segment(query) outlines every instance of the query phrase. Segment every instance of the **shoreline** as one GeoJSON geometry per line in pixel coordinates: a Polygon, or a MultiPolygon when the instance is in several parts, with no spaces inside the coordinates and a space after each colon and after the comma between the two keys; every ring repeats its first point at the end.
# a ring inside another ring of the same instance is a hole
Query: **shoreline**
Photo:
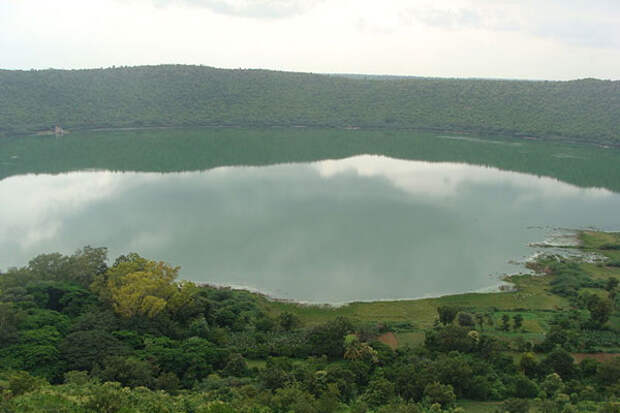
{"type": "MultiPolygon", "coordinates": [[[[455,129],[435,127],[394,127],[347,125],[307,124],[275,124],[246,125],[240,124],[212,124],[148,126],[104,127],[70,128],[64,130],[64,135],[69,135],[73,133],[86,133],[159,130],[174,129],[295,129],[313,129],[354,131],[401,131],[454,134],[454,136],[437,136],[437,138],[462,138],[459,134],[484,140],[491,140],[487,137],[492,135],[499,138],[521,141],[551,141],[590,146],[607,149],[620,149],[620,142],[614,141],[593,141],[576,137],[553,135],[544,136],[532,134],[526,134],[519,132],[508,132],[499,130],[455,129]]],[[[55,136],[53,130],[36,130],[4,136],[0,135],[0,139],[18,139],[23,137],[40,136],[55,136]]]]}
{"type": "MultiPolygon", "coordinates": [[[[355,300],[338,303],[324,302],[316,302],[287,298],[277,297],[274,293],[243,285],[229,285],[205,282],[195,283],[199,286],[205,286],[220,289],[228,289],[247,292],[261,297],[270,303],[296,306],[304,308],[330,309],[335,310],[357,305],[370,305],[380,303],[413,303],[428,300],[440,300],[449,297],[460,297],[476,295],[519,293],[519,283],[511,279],[530,276],[540,277],[545,275],[538,273],[533,269],[528,267],[529,263],[537,262],[538,257],[546,255],[545,251],[538,251],[533,254],[525,261],[514,263],[529,271],[502,275],[498,276],[498,284],[476,290],[442,294],[433,294],[419,297],[403,298],[383,298],[364,300],[355,300]]],[[[567,239],[566,233],[572,233],[569,237],[574,238],[575,244],[554,244],[544,241],[537,243],[529,243],[528,246],[534,248],[587,251],[597,250],[583,245],[582,234],[588,231],[594,231],[599,233],[612,234],[620,233],[620,231],[607,231],[590,228],[575,229],[571,228],[551,228],[555,230],[564,231],[562,238],[567,239]]],[[[571,258],[581,257],[586,263],[588,257],[584,255],[572,255],[571,258]]]]}

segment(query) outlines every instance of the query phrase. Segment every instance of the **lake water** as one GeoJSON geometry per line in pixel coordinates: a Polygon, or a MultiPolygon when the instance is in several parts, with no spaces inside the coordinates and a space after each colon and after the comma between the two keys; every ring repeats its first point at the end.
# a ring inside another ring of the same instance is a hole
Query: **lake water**
{"type": "Polygon", "coordinates": [[[59,251],[67,254],[85,245],[109,247],[111,258],[130,252],[182,266],[181,278],[221,285],[241,286],[266,292],[274,297],[321,303],[340,303],[361,300],[414,298],[497,288],[501,275],[525,270],[508,261],[522,260],[536,252],[527,245],[550,236],[556,228],[597,227],[603,229],[620,229],[620,194],[604,189],[578,187],[549,178],[466,164],[401,160],[380,156],[361,155],[338,160],[253,167],[220,167],[204,171],[162,173],[142,172],[80,171],[61,174],[17,175],[0,180],[0,268],[22,265],[38,253],[59,251]]]}

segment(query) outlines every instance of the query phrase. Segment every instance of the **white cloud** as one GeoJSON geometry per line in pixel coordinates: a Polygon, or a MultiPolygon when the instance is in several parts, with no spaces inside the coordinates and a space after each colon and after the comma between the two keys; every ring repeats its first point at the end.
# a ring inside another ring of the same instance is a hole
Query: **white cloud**
{"type": "Polygon", "coordinates": [[[408,8],[401,13],[406,24],[416,20],[426,25],[446,30],[481,30],[491,32],[518,31],[528,35],[556,40],[570,44],[590,47],[613,48],[617,50],[620,46],[620,7],[618,2],[596,1],[585,3],[581,1],[561,1],[553,0],[542,2],[528,0],[514,1],[463,0],[452,2],[408,8]]]}
{"type": "Polygon", "coordinates": [[[304,13],[322,0],[153,0],[155,4],[162,6],[184,4],[199,7],[204,7],[216,13],[227,15],[257,18],[282,18],[304,13]]]}
{"type": "Polygon", "coordinates": [[[367,0],[90,0],[86,2],[79,0],[4,0],[0,5],[0,68],[73,68],[170,63],[197,64],[228,68],[259,68],[330,73],[334,72],[459,77],[489,77],[547,79],[570,79],[588,77],[620,79],[620,2],[612,1],[551,0],[543,2],[531,0],[447,0],[440,2],[425,0],[386,0],[382,2],[367,0]]]}

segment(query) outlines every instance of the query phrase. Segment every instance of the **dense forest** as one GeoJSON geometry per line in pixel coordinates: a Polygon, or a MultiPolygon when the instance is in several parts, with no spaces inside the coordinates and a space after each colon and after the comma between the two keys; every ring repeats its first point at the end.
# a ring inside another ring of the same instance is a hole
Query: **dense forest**
{"type": "Polygon", "coordinates": [[[0,71],[0,136],[11,136],[49,130],[55,125],[68,129],[188,126],[306,126],[444,130],[517,136],[562,137],[592,142],[617,144],[620,140],[620,82],[589,79],[564,82],[463,79],[354,77],[254,70],[229,70],[198,66],[170,65],[81,70],[0,71]]]}
{"type": "MultiPolygon", "coordinates": [[[[13,268],[0,275],[0,412],[9,413],[50,411],[72,413],[117,412],[284,413],[379,412],[383,413],[464,412],[462,400],[495,401],[487,411],[526,412],[534,405],[539,412],[618,412],[620,391],[620,356],[603,363],[589,358],[576,364],[571,352],[618,346],[617,325],[609,326],[617,317],[617,278],[593,279],[576,263],[557,256],[547,255],[534,264],[551,277],[551,292],[570,301],[570,309],[551,311],[548,331],[541,342],[502,339],[496,332],[524,331],[529,317],[526,309],[496,318],[492,309],[461,308],[447,305],[438,307],[434,326],[426,330],[424,341],[415,346],[391,347],[377,338],[400,327],[336,316],[313,324],[290,311],[278,311],[278,307],[264,297],[244,291],[198,285],[177,279],[179,268],[130,253],[108,264],[107,249],[86,247],[69,256],[54,253],[36,256],[24,268],[13,268]]],[[[599,247],[613,252],[620,244],[605,244],[599,247]]],[[[608,261],[612,269],[618,262],[608,261]]]]}

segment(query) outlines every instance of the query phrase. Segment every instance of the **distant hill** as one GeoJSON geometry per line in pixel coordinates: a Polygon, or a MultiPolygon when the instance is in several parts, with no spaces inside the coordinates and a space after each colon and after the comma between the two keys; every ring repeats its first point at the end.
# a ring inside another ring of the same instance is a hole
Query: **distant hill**
{"type": "Polygon", "coordinates": [[[165,65],[81,70],[0,71],[0,137],[50,130],[56,123],[66,129],[81,129],[170,126],[302,126],[430,129],[543,137],[562,137],[600,143],[620,143],[620,82],[589,79],[564,82],[400,77],[341,76],[256,70],[232,70],[198,66],[165,65]]]}

